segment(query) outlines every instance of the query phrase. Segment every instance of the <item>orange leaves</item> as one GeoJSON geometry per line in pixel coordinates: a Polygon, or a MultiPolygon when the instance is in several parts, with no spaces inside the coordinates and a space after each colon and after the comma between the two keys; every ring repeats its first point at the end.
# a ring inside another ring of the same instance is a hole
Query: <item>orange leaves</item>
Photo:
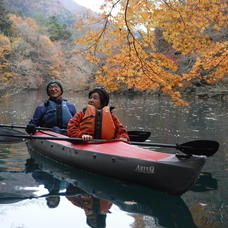
{"type": "Polygon", "coordinates": [[[96,78],[97,82],[105,85],[110,91],[117,90],[119,85],[123,85],[127,88],[135,87],[142,90],[160,88],[163,92],[168,93],[178,104],[187,104],[181,98],[181,94],[175,91],[176,87],[182,86],[182,82],[190,80],[197,77],[206,80],[210,83],[217,81],[227,73],[228,60],[226,35],[228,17],[227,10],[228,5],[226,0],[216,1],[218,0],[188,0],[183,3],[180,1],[163,1],[154,3],[146,0],[135,1],[131,0],[127,1],[118,1],[106,0],[105,11],[100,18],[91,18],[94,24],[96,19],[104,27],[87,32],[86,36],[78,40],[76,40],[86,47],[82,50],[88,60],[99,63],[101,67],[97,74],[96,78]],[[172,52],[179,51],[181,55],[196,56],[190,70],[178,75],[179,64],[172,52]],[[163,39],[167,46],[167,50],[158,51],[163,48],[156,44],[156,39],[163,39]],[[161,38],[155,35],[156,28],[162,31],[161,38]],[[119,11],[112,15],[112,9],[118,7],[119,11]]]}
{"type": "MultiPolygon", "coordinates": [[[[35,20],[30,17],[22,17],[24,18],[15,15],[13,14],[11,15],[10,16],[10,20],[14,22],[13,23],[17,28],[18,29],[20,27],[28,26],[32,29],[38,32],[39,28],[36,23],[35,20]]],[[[30,35],[29,33],[28,35],[30,35]]]]}
{"type": "Polygon", "coordinates": [[[196,60],[195,64],[192,69],[189,73],[183,75],[185,79],[190,80],[198,75],[199,79],[202,76],[201,71],[206,72],[206,73],[203,77],[209,83],[214,83],[220,79],[225,75],[227,74],[228,70],[228,50],[227,46],[228,42],[220,43],[221,42],[216,42],[212,47],[208,47],[207,51],[203,52],[202,53],[196,60]]]}
{"type": "MultiPolygon", "coordinates": [[[[163,66],[171,66],[171,60],[166,58],[159,54],[154,56],[151,55],[146,57],[151,57],[151,60],[142,59],[144,61],[142,62],[139,61],[139,56],[133,51],[129,54],[128,52],[122,53],[117,54],[113,57],[108,58],[107,62],[108,62],[102,70],[103,74],[102,76],[103,78],[105,73],[106,77],[118,83],[126,83],[128,88],[135,87],[140,89],[145,90],[149,88],[154,89],[161,85],[165,87],[167,92],[173,86],[177,85],[180,81],[180,77],[170,74],[166,72],[162,69],[157,67],[157,65],[153,62],[159,62],[163,66]],[[152,62],[152,56],[154,60],[152,62]]],[[[96,78],[99,79],[99,76],[96,78]]]]}
{"type": "Polygon", "coordinates": [[[2,34],[0,34],[0,47],[2,47],[10,45],[10,41],[8,37],[7,37],[2,34]]]}
{"type": "MultiPolygon", "coordinates": [[[[10,54],[12,51],[10,44],[10,42],[9,38],[5,36],[2,34],[0,34],[0,73],[4,72],[4,71],[8,66],[9,65],[7,61],[6,56],[10,54]]],[[[1,73],[0,81],[1,79],[2,81],[3,76],[1,73]]]]}
{"type": "Polygon", "coordinates": [[[221,24],[223,24],[228,20],[228,16],[223,9],[223,7],[227,7],[227,3],[225,3],[225,0],[219,1],[212,1],[206,0],[202,1],[194,0],[188,0],[185,5],[175,2],[170,2],[161,6],[161,11],[164,7],[166,10],[166,15],[162,14],[159,17],[160,21],[159,25],[165,29],[164,36],[168,41],[173,43],[174,48],[178,49],[180,51],[185,54],[192,53],[197,53],[202,50],[205,50],[209,47],[214,45],[210,38],[211,34],[209,33],[212,26],[217,30],[222,30],[221,24]],[[161,16],[163,16],[163,20],[161,20],[161,16]]]}

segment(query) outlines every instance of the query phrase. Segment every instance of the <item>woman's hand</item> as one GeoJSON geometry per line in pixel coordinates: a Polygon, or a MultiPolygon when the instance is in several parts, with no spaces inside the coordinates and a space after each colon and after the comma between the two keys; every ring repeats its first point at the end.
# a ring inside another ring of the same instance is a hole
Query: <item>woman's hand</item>
{"type": "Polygon", "coordinates": [[[129,141],[127,140],[129,139],[125,138],[121,137],[123,138],[119,138],[119,140],[125,141],[129,141]]]}
{"type": "Polygon", "coordinates": [[[90,135],[85,134],[83,135],[82,136],[82,140],[85,142],[87,142],[93,139],[94,138],[90,135]]]}

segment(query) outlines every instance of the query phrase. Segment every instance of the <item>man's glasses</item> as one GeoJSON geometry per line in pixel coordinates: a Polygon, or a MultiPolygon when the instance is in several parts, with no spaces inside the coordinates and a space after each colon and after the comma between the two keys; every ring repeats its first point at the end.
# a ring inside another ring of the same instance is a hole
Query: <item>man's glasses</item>
{"type": "Polygon", "coordinates": [[[57,85],[50,85],[48,88],[48,90],[57,89],[61,88],[57,85]]]}

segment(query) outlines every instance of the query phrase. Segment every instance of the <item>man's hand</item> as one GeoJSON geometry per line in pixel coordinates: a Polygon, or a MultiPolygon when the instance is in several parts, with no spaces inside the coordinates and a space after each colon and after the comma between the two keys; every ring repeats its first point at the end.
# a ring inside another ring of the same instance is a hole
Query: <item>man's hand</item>
{"type": "Polygon", "coordinates": [[[28,134],[34,134],[36,131],[36,125],[32,124],[28,124],[26,127],[26,129],[25,129],[28,134]]]}

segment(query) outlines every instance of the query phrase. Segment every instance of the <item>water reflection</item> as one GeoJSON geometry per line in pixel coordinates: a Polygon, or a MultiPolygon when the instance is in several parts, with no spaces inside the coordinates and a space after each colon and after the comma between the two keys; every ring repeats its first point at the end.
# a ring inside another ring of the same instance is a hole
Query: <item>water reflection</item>
{"type": "Polygon", "coordinates": [[[26,147],[23,142],[21,146],[21,144],[8,144],[10,145],[4,144],[0,144],[0,172],[8,172],[6,171],[15,172],[19,172],[23,170],[24,170],[24,165],[26,158],[27,160],[28,154],[27,147],[26,147]]]}
{"type": "Polygon", "coordinates": [[[106,226],[106,217],[108,213],[112,213],[108,210],[111,208],[112,204],[111,202],[103,199],[98,198],[93,196],[93,194],[90,194],[77,187],[72,185],[70,183],[66,190],[66,193],[76,192],[76,191],[80,192],[80,194],[76,196],[68,196],[67,199],[74,205],[84,210],[86,217],[86,222],[90,227],[95,228],[105,228],[106,226]]]}
{"type": "Polygon", "coordinates": [[[32,176],[40,183],[44,185],[50,193],[57,193],[65,188],[66,197],[72,204],[83,209],[85,213],[87,224],[91,227],[105,227],[106,222],[105,221],[107,215],[110,211],[112,204],[114,204],[124,211],[134,214],[139,214],[153,217],[157,225],[168,228],[177,227],[195,228],[196,226],[193,221],[191,213],[181,197],[169,195],[136,185],[86,172],[61,165],[45,157],[34,151],[30,151],[31,157],[26,164],[27,173],[32,171],[32,176]],[[69,196],[68,193],[77,194],[74,196],[69,196]]]}
{"type": "Polygon", "coordinates": [[[197,181],[191,189],[191,191],[200,192],[204,192],[212,190],[216,190],[218,186],[217,179],[213,178],[211,173],[206,172],[202,172],[200,175],[199,179],[197,181]]]}
{"type": "MultiPolygon", "coordinates": [[[[113,203],[106,217],[106,228],[121,227],[125,228],[134,227],[151,227],[155,228],[163,226],[168,228],[177,227],[202,227],[206,228],[219,227],[228,227],[228,196],[227,191],[228,181],[228,148],[227,139],[228,127],[227,123],[228,113],[228,101],[224,100],[202,99],[189,100],[191,106],[185,107],[175,107],[165,98],[158,98],[151,96],[125,96],[119,95],[111,95],[111,105],[117,108],[113,110],[127,127],[127,130],[144,130],[152,132],[150,140],[155,143],[183,143],[197,139],[209,139],[218,141],[220,145],[219,151],[213,157],[209,157],[203,170],[203,174],[191,190],[184,194],[181,198],[164,195],[158,192],[120,182],[110,182],[103,178],[96,179],[94,175],[89,179],[83,179],[85,173],[70,174],[68,169],[55,167],[48,169],[40,167],[42,171],[50,174],[60,181],[64,181],[99,199],[103,199],[113,203]],[[94,177],[98,185],[93,182],[94,177]],[[82,179],[87,181],[80,180],[82,174],[82,179]]],[[[59,192],[60,202],[57,207],[50,209],[47,205],[46,196],[38,199],[28,199],[22,196],[41,195],[48,191],[32,177],[32,172],[25,174],[25,162],[28,157],[27,146],[23,143],[9,145],[5,144],[0,146],[0,227],[30,227],[34,228],[45,227],[61,227],[74,228],[76,222],[81,227],[88,227],[84,210],[75,206],[62,194],[66,194],[66,189],[59,192]],[[10,196],[11,198],[3,200],[5,196],[10,196]],[[14,195],[14,204],[12,197],[14,195]]],[[[34,111],[35,107],[47,98],[45,91],[30,91],[0,100],[0,108],[1,124],[26,125],[34,111]]],[[[74,103],[79,111],[86,105],[87,95],[82,93],[70,93],[64,92],[65,98],[74,103]]],[[[163,147],[155,150],[165,151],[163,147]]]]}
{"type": "Polygon", "coordinates": [[[32,172],[32,176],[35,180],[37,182],[41,185],[44,185],[44,188],[46,188],[51,196],[46,197],[47,205],[50,208],[54,208],[58,206],[60,202],[60,196],[56,195],[62,190],[65,190],[68,184],[66,181],[64,181],[54,178],[53,175],[50,174],[45,172],[40,169],[38,164],[36,163],[34,159],[30,158],[32,159],[27,159],[26,166],[26,173],[31,172],[32,172]]]}

